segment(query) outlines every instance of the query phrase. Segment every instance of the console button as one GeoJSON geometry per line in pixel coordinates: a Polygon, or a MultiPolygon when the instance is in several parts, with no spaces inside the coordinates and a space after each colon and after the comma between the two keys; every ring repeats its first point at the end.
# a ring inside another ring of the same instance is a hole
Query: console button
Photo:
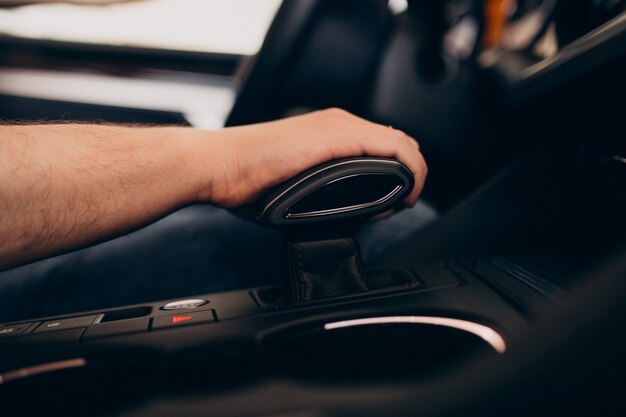
{"type": "Polygon", "coordinates": [[[148,317],[143,317],[141,318],[131,319],[95,324],[88,327],[82,339],[97,337],[100,337],[128,333],[145,331],[148,329],[149,319],[148,317]]]}
{"type": "Polygon", "coordinates": [[[89,316],[76,317],[70,318],[57,320],[45,321],[35,329],[34,333],[38,333],[43,332],[76,328],[83,327],[87,326],[92,324],[98,316],[96,315],[91,315],[89,316]]]}
{"type": "Polygon", "coordinates": [[[0,338],[15,336],[20,335],[33,323],[31,322],[27,323],[23,323],[12,325],[4,326],[0,327],[0,338]]]}
{"type": "Polygon", "coordinates": [[[213,310],[204,310],[206,311],[183,313],[169,316],[155,317],[153,318],[152,327],[154,329],[181,326],[207,322],[213,322],[214,320],[213,310]]]}
{"type": "Polygon", "coordinates": [[[184,300],[181,300],[168,303],[160,308],[166,310],[174,310],[183,309],[196,308],[200,306],[204,305],[208,303],[208,301],[203,299],[188,299],[184,300]]]}
{"type": "Polygon", "coordinates": [[[34,348],[41,345],[48,347],[55,346],[65,346],[69,342],[78,341],[85,330],[85,327],[67,329],[56,331],[46,331],[38,333],[31,333],[18,338],[8,339],[6,340],[14,340],[22,346],[26,346],[34,348]]]}

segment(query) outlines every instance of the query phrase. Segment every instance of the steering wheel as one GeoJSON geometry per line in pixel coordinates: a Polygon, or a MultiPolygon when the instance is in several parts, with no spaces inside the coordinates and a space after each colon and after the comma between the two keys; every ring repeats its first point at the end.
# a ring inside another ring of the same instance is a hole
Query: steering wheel
{"type": "Polygon", "coordinates": [[[234,106],[226,122],[226,126],[247,124],[271,120],[279,117],[294,107],[314,108],[340,106],[354,111],[367,83],[367,78],[378,56],[391,23],[391,15],[386,0],[285,0],[279,9],[258,54],[250,65],[234,106]]]}

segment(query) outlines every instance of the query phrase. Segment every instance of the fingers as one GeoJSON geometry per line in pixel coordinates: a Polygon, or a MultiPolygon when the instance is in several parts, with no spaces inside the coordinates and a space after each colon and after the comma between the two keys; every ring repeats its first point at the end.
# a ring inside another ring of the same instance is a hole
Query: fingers
{"type": "Polygon", "coordinates": [[[390,216],[396,212],[396,209],[390,209],[382,213],[380,213],[375,215],[368,220],[373,221],[381,220],[390,216]]]}
{"type": "Polygon", "coordinates": [[[224,129],[219,132],[218,136],[229,139],[213,142],[230,149],[224,162],[219,162],[226,174],[218,175],[226,185],[222,188],[229,191],[227,198],[229,204],[243,203],[260,192],[316,165],[334,159],[367,155],[368,156],[394,158],[406,165],[415,177],[415,188],[405,200],[405,204],[412,206],[416,201],[423,187],[427,172],[427,168],[418,143],[403,132],[395,128],[374,123],[358,117],[340,109],[327,109],[271,122],[224,129]]]}
{"type": "Polygon", "coordinates": [[[326,147],[330,150],[332,158],[337,158],[363,155],[394,158],[406,165],[413,174],[415,179],[415,187],[405,201],[406,206],[414,206],[424,186],[427,173],[427,165],[420,151],[420,147],[417,141],[402,131],[389,126],[381,125],[361,118],[341,109],[333,108],[316,112],[314,117],[319,117],[322,122],[318,126],[318,130],[321,134],[318,140],[325,141],[326,147]]]}
{"type": "Polygon", "coordinates": [[[324,136],[335,158],[363,155],[394,158],[406,165],[413,174],[415,181],[415,186],[404,202],[409,206],[413,206],[422,191],[428,170],[418,142],[402,131],[389,126],[385,126],[366,120],[340,109],[328,109],[317,112],[324,120],[324,126],[333,134],[324,136]]]}
{"type": "Polygon", "coordinates": [[[377,134],[371,135],[364,142],[362,150],[365,155],[372,156],[390,157],[396,159],[406,165],[413,174],[415,181],[415,185],[413,190],[405,200],[405,204],[412,207],[416,202],[424,186],[427,174],[427,166],[423,156],[420,151],[419,144],[412,138],[400,130],[378,125],[377,134]]]}
{"type": "Polygon", "coordinates": [[[417,175],[414,171],[415,184],[413,189],[411,193],[405,199],[405,204],[411,207],[415,205],[424,187],[428,169],[425,161],[422,154],[418,152],[418,159],[421,161],[417,164],[420,166],[421,170],[417,175]]]}

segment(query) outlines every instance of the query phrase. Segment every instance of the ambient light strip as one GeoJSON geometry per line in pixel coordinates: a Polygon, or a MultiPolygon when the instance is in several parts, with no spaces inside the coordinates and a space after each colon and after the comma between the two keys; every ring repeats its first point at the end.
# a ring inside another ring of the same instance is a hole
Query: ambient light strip
{"type": "Polygon", "coordinates": [[[76,358],[47,363],[21,368],[3,373],[0,373],[0,385],[15,380],[21,379],[40,374],[62,370],[81,367],[85,366],[87,362],[84,358],[76,358]]]}
{"type": "Polygon", "coordinates": [[[390,316],[388,317],[376,317],[348,320],[329,323],[324,325],[324,330],[331,330],[351,327],[382,324],[423,324],[447,327],[465,331],[473,334],[481,338],[500,354],[506,352],[506,343],[503,337],[497,332],[491,328],[474,322],[463,320],[443,317],[421,316],[390,316]]]}

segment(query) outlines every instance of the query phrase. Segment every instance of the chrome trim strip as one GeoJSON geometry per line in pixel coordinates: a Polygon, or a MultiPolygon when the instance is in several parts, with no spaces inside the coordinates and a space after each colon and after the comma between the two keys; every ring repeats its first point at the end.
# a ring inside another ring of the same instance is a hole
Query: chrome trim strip
{"type": "MultiPolygon", "coordinates": [[[[299,185],[313,176],[332,168],[343,165],[356,163],[361,162],[369,162],[369,159],[352,159],[350,160],[341,162],[310,174],[300,180],[281,193],[269,202],[265,207],[266,208],[272,205],[287,193],[295,187],[299,185]]],[[[391,161],[385,160],[379,160],[379,162],[385,163],[391,165],[395,165],[395,163],[391,161]]],[[[262,217],[265,213],[265,209],[258,217],[262,217]]]]}
{"type": "Polygon", "coordinates": [[[0,385],[4,383],[44,373],[67,369],[83,367],[88,363],[84,358],[73,358],[75,359],[70,359],[36,365],[5,372],[0,375],[0,385]]]}
{"type": "MultiPolygon", "coordinates": [[[[344,213],[368,208],[377,206],[387,201],[397,194],[401,190],[405,187],[402,186],[396,186],[392,191],[385,196],[372,202],[332,209],[293,214],[288,214],[284,217],[288,219],[309,218],[327,215],[344,213]]],[[[356,174],[340,178],[334,181],[328,183],[328,184],[351,177],[356,176],[361,174],[356,174]]],[[[363,175],[369,175],[367,174],[362,174],[363,175]]]]}
{"type": "Polygon", "coordinates": [[[473,322],[465,320],[443,317],[421,316],[389,316],[387,317],[374,317],[348,320],[328,323],[324,325],[324,330],[331,330],[351,327],[382,324],[396,324],[400,323],[411,324],[423,324],[441,326],[462,330],[473,334],[479,337],[489,344],[493,349],[502,354],[506,351],[506,343],[503,337],[493,329],[487,326],[473,322]]]}

